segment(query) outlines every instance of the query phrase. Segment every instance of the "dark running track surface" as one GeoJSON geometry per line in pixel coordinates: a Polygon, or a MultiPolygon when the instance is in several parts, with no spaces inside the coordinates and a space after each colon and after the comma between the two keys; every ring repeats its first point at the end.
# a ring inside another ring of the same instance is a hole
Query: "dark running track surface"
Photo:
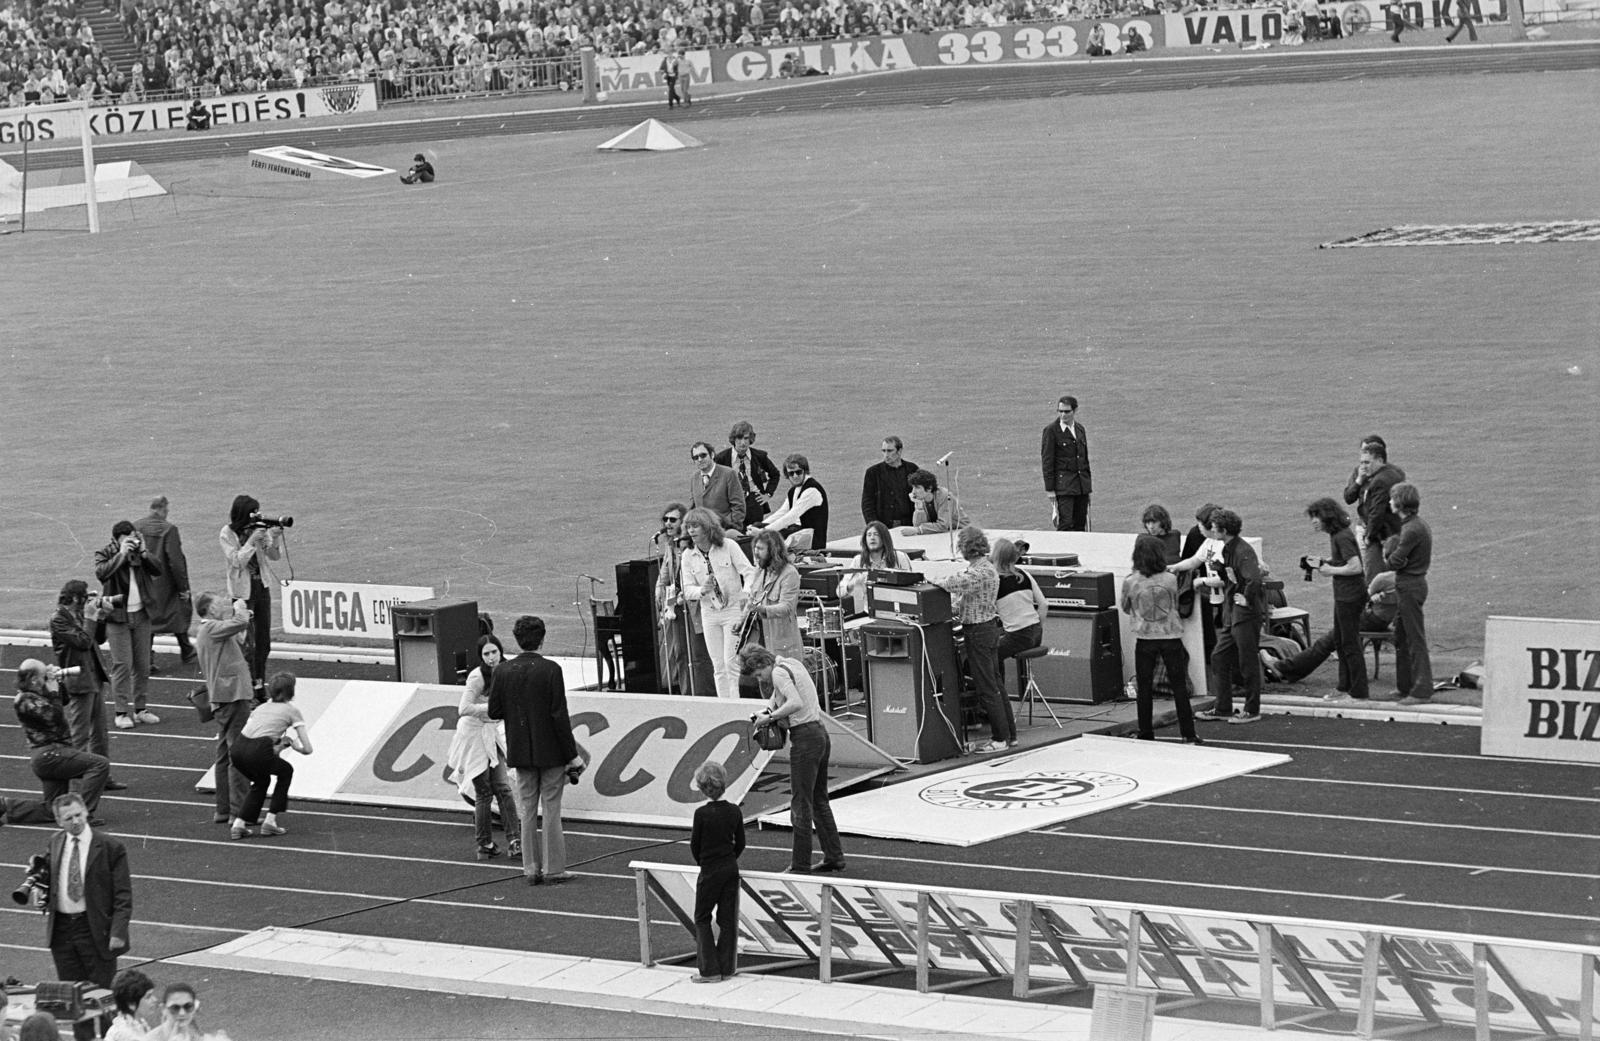
{"type": "MultiPolygon", "coordinates": [[[[1319,53],[1272,53],[1032,65],[919,70],[873,75],[817,78],[784,87],[737,95],[707,96],[673,115],[674,123],[689,124],[714,119],[907,105],[939,106],[965,102],[1032,99],[1076,95],[1136,93],[1420,76],[1588,70],[1600,68],[1600,43],[1507,45],[1469,49],[1354,50],[1319,53]]],[[[406,120],[349,128],[322,126],[150,142],[106,143],[96,146],[97,161],[169,162],[235,156],[254,148],[288,144],[323,149],[347,149],[400,143],[630,126],[659,108],[654,105],[589,106],[513,114],[502,113],[433,118],[423,125],[406,120]]],[[[29,162],[36,168],[67,167],[80,162],[76,148],[36,151],[29,162]]]]}
{"type": "MultiPolygon", "coordinates": [[[[1250,728],[1210,725],[1204,734],[1219,746],[1283,752],[1293,760],[1276,768],[970,848],[846,837],[850,877],[1071,896],[1583,943],[1600,942],[1594,907],[1600,892],[1600,773],[1588,767],[1481,759],[1476,728],[1273,716],[1250,728]]],[[[685,832],[610,824],[570,824],[569,853],[581,878],[565,887],[530,889],[507,861],[476,862],[467,814],[305,803],[292,805],[285,837],[232,842],[193,783],[212,758],[213,738],[177,701],[178,682],[157,680],[151,698],[164,723],[111,737],[116,773],[131,788],[105,797],[102,812],[128,847],[135,879],[138,958],[161,958],[220,943],[244,931],[275,925],[629,960],[638,956],[630,860],[689,863],[685,832]]],[[[0,911],[0,951],[11,975],[44,979],[49,971],[37,914],[6,904],[0,911]]],[[[0,724],[0,795],[37,793],[14,722],[0,724]]],[[[26,856],[44,847],[49,828],[8,826],[0,834],[0,872],[17,877],[26,856]]],[[[787,864],[788,831],[754,829],[744,863],[750,869],[776,870],[787,864]]],[[[656,909],[658,955],[690,951],[691,940],[656,909]]]]}

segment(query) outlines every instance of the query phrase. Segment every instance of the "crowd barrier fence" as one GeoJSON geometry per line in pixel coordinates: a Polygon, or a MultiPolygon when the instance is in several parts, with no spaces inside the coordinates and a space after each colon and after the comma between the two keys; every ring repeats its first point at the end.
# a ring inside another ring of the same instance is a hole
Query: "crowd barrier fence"
{"type": "MultiPolygon", "coordinates": [[[[1263,1029],[1319,1021],[1315,1029],[1370,1038],[1426,1028],[1451,1028],[1478,1041],[1491,1041],[1493,1032],[1593,1041],[1600,947],[1331,921],[840,878],[836,879],[742,871],[739,925],[741,957],[762,959],[740,971],[757,972],[814,965],[821,983],[912,971],[919,992],[957,989],[1010,979],[1012,997],[1026,999],[1105,986],[1146,988],[1158,994],[1158,1011],[1209,1003],[1256,1006],[1263,1029]]],[[[633,862],[641,963],[689,961],[694,953],[656,958],[650,931],[651,893],[692,937],[697,869],[691,866],[633,862]]]]}

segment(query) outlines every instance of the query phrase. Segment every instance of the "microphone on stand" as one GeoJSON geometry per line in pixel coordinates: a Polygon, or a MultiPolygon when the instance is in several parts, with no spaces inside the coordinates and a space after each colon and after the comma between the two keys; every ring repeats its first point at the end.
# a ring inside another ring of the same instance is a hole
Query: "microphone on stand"
{"type": "Polygon", "coordinates": [[[948,466],[950,460],[955,451],[951,450],[937,460],[935,465],[948,466]]]}
{"type": "Polygon", "coordinates": [[[667,533],[668,529],[665,525],[651,536],[651,542],[658,542],[661,536],[667,533]]]}
{"type": "Polygon", "coordinates": [[[588,580],[592,582],[596,582],[604,584],[607,580],[587,574],[580,574],[580,578],[588,580]]]}

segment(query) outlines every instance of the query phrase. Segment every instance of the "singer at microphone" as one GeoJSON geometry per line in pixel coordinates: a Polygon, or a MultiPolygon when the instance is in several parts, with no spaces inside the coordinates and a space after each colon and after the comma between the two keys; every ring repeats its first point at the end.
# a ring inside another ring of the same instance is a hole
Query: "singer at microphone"
{"type": "Polygon", "coordinates": [[[937,476],[928,471],[918,469],[909,478],[910,493],[914,508],[911,525],[898,528],[896,534],[907,535],[940,533],[967,526],[970,522],[948,490],[939,487],[937,476]]]}

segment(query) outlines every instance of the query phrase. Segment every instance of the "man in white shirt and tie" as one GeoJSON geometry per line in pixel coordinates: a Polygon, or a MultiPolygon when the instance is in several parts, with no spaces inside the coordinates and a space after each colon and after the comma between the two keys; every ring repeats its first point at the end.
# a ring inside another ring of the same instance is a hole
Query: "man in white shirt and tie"
{"type": "Polygon", "coordinates": [[[715,456],[715,463],[732,468],[740,479],[745,498],[745,511],[744,522],[746,526],[760,524],[768,511],[768,500],[776,490],[779,483],[779,471],[766,452],[755,448],[756,433],[749,421],[740,421],[731,428],[728,447],[715,456]]]}
{"type": "MultiPolygon", "coordinates": [[[[84,799],[74,792],[56,798],[52,808],[61,831],[52,836],[49,847],[50,892],[47,907],[47,938],[59,980],[87,980],[109,989],[116,971],[118,955],[128,952],[132,902],[130,874],[124,846],[110,835],[92,831],[84,799]]],[[[93,1037],[93,1023],[79,1025],[86,1026],[93,1037]]]]}

